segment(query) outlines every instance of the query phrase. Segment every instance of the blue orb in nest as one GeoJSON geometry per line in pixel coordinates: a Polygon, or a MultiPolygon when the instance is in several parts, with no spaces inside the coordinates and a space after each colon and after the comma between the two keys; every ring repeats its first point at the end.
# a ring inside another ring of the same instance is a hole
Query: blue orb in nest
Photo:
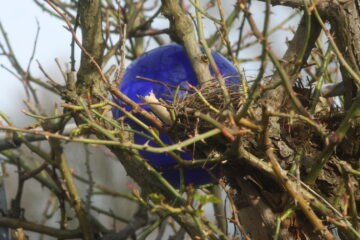
{"type": "MultiPolygon", "coordinates": [[[[180,45],[176,44],[169,44],[154,49],[146,53],[133,62],[126,70],[122,79],[119,90],[135,102],[140,104],[144,110],[151,111],[150,107],[143,102],[143,97],[150,95],[151,91],[157,98],[168,102],[172,101],[176,93],[176,87],[180,86],[183,89],[189,89],[187,82],[194,86],[198,86],[198,81],[192,67],[184,48],[180,45]],[[145,80],[150,79],[155,81],[145,80]]],[[[181,171],[177,161],[167,153],[158,154],[140,150],[140,154],[176,188],[180,187],[180,180],[182,175],[185,185],[204,185],[215,181],[214,176],[219,176],[219,167],[204,165],[200,167],[183,167],[181,171]]],[[[223,77],[229,77],[226,82],[239,83],[241,78],[235,76],[239,75],[235,67],[226,58],[215,52],[211,53],[223,77]]],[[[154,147],[159,147],[159,145],[140,134],[134,134],[134,142],[137,144],[147,144],[154,147]]],[[[143,132],[147,134],[145,130],[137,124],[129,119],[125,121],[135,130],[143,132]]],[[[160,137],[163,142],[170,145],[174,143],[167,134],[161,133],[160,137]]],[[[190,152],[176,152],[185,160],[192,160],[193,158],[190,152]]],[[[113,117],[116,119],[123,116],[123,112],[113,107],[113,117]]],[[[131,108],[125,105],[120,100],[116,102],[130,112],[131,108]]],[[[152,125],[149,121],[138,115],[135,115],[147,124],[152,125]]],[[[214,73],[210,68],[212,76],[214,73]]],[[[179,96],[181,97],[181,89],[179,96]]]]}

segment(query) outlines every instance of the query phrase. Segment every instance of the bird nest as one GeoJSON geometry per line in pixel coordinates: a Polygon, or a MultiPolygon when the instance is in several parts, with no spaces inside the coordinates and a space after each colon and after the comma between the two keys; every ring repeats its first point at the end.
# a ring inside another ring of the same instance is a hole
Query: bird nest
{"type": "Polygon", "coordinates": [[[176,131],[180,130],[185,132],[186,135],[193,135],[197,133],[201,133],[214,128],[214,123],[210,123],[209,121],[199,121],[199,115],[208,116],[210,117],[218,123],[225,126],[229,121],[228,109],[231,103],[235,109],[239,109],[242,104],[244,103],[243,90],[241,83],[226,83],[226,90],[231,101],[227,103],[224,96],[224,89],[222,89],[217,81],[211,81],[203,87],[197,88],[190,86],[190,91],[187,91],[183,96],[175,98],[172,104],[176,117],[176,122],[175,127],[176,131]]]}

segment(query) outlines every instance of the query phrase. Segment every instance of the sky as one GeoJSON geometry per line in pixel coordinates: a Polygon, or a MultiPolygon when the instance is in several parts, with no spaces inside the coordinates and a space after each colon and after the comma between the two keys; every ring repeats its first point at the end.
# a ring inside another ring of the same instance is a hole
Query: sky
{"type": "MultiPolygon", "coordinates": [[[[37,30],[37,21],[39,22],[40,32],[34,59],[31,66],[31,74],[36,77],[43,76],[40,71],[36,60],[56,78],[60,76],[54,60],[56,56],[61,62],[65,63],[69,62],[69,52],[70,36],[59,20],[49,17],[50,16],[35,5],[32,1],[25,1],[15,0],[13,1],[5,1],[0,8],[0,21],[7,34],[12,46],[14,52],[22,66],[26,69],[33,50],[34,42],[37,30]]],[[[1,67],[0,70],[0,110],[9,115],[14,123],[22,125],[26,123],[29,119],[20,112],[24,107],[23,100],[25,96],[24,88],[21,82],[1,67]]],[[[49,106],[54,103],[51,101],[46,101],[52,97],[45,92],[40,94],[42,100],[49,106]]],[[[4,56],[0,56],[0,64],[11,69],[11,65],[4,56]]]]}

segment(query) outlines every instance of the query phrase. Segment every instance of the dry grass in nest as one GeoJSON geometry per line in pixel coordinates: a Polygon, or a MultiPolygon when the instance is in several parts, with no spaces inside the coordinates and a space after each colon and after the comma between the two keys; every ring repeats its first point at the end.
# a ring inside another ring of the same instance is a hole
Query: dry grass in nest
{"type": "MultiPolygon", "coordinates": [[[[199,123],[198,119],[195,115],[196,112],[200,112],[203,114],[209,115],[214,119],[221,123],[223,123],[227,121],[226,109],[229,107],[226,104],[223,92],[217,81],[212,81],[199,89],[191,86],[192,91],[188,91],[181,96],[177,97],[172,104],[176,114],[177,126],[183,128],[187,134],[194,134],[194,128],[199,132],[203,132],[214,128],[214,126],[204,122],[199,123]]],[[[241,83],[227,83],[227,89],[232,103],[235,109],[238,109],[244,102],[243,92],[241,83]]]]}

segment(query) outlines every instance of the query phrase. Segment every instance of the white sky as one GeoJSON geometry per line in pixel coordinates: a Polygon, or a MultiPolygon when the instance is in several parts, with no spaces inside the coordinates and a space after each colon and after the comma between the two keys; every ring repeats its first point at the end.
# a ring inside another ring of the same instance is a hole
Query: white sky
{"type": "MultiPolygon", "coordinates": [[[[40,9],[31,1],[26,1],[14,0],[12,1],[4,1],[1,6],[0,11],[0,20],[7,33],[13,49],[21,65],[26,68],[32,52],[35,37],[37,29],[36,20],[37,18],[40,24],[40,34],[37,48],[34,60],[38,60],[42,65],[52,73],[56,72],[56,65],[54,60],[56,56],[63,62],[69,61],[69,52],[70,36],[64,28],[62,23],[58,20],[51,17],[40,9]]],[[[23,100],[25,97],[25,93],[21,83],[14,77],[2,68],[0,68],[0,110],[8,114],[15,123],[20,125],[24,124],[25,116],[20,112],[24,107],[23,100]]],[[[36,77],[42,76],[37,63],[33,61],[31,69],[31,73],[36,77]]],[[[11,69],[10,63],[2,56],[0,56],[0,63],[11,69]]],[[[48,98],[48,95],[42,97],[48,98]]]]}

